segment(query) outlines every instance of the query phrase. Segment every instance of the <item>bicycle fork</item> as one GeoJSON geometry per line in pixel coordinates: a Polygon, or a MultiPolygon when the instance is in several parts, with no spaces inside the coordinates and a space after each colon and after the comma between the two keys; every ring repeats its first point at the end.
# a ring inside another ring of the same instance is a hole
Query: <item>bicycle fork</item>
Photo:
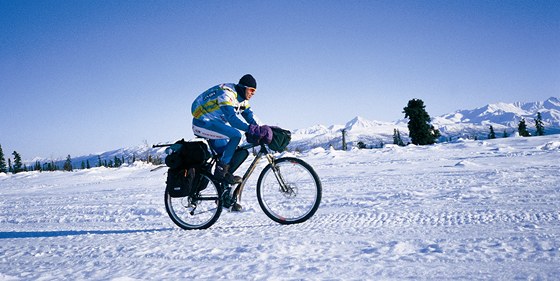
{"type": "Polygon", "coordinates": [[[267,158],[270,164],[271,164],[271,168],[280,186],[280,190],[284,193],[291,194],[293,193],[293,189],[288,186],[284,180],[284,179],[278,168],[275,164],[274,162],[274,158],[269,154],[267,154],[267,158]]]}

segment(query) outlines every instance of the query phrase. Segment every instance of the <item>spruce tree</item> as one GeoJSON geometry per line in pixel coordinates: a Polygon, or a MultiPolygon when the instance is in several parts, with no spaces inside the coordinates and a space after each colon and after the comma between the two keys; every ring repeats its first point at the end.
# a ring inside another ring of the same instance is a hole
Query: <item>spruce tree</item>
{"type": "Polygon", "coordinates": [[[524,118],[523,117],[519,123],[518,128],[519,135],[525,137],[529,137],[530,135],[530,134],[527,129],[526,123],[524,118]]]}
{"type": "Polygon", "coordinates": [[[506,129],[504,129],[503,136],[503,138],[505,138],[509,137],[509,134],[508,134],[506,129]]]}
{"type": "Polygon", "coordinates": [[[404,108],[405,118],[408,118],[409,120],[408,124],[409,134],[412,143],[418,145],[425,145],[434,144],[436,140],[440,135],[440,132],[433,127],[430,123],[431,119],[428,113],[426,112],[424,102],[419,99],[413,99],[408,102],[408,106],[404,108]]]}
{"type": "Polygon", "coordinates": [[[398,145],[401,146],[405,146],[404,141],[403,141],[399,130],[397,130],[398,145]]]}
{"type": "Polygon", "coordinates": [[[14,157],[14,163],[12,169],[13,169],[13,173],[15,174],[23,171],[23,165],[21,157],[15,150],[12,154],[14,157]]]}
{"type": "Polygon", "coordinates": [[[114,167],[118,167],[117,168],[121,166],[120,158],[119,158],[116,156],[114,156],[114,167]]]}
{"type": "Polygon", "coordinates": [[[541,114],[539,111],[537,114],[537,119],[535,119],[536,133],[537,136],[542,136],[545,134],[544,129],[544,127],[541,114]]]}
{"type": "Polygon", "coordinates": [[[491,124],[490,126],[490,132],[488,136],[489,139],[495,139],[496,137],[493,126],[491,124]]]}
{"type": "Polygon", "coordinates": [[[0,146],[0,173],[7,173],[8,171],[5,158],[1,145],[0,146]]]}
{"type": "Polygon", "coordinates": [[[404,146],[404,142],[402,140],[402,136],[401,138],[400,131],[398,129],[394,129],[393,140],[393,144],[400,146],[404,146]]]}
{"type": "Polygon", "coordinates": [[[71,157],[72,156],[68,155],[65,162],[63,166],[63,170],[66,171],[71,171],[73,170],[71,157]]]}

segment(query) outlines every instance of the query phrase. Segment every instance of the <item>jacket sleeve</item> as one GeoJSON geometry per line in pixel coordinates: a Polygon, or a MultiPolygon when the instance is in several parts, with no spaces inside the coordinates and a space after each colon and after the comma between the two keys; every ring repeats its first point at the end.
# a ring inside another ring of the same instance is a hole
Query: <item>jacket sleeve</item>
{"type": "Polygon", "coordinates": [[[225,105],[220,107],[227,121],[228,122],[229,122],[231,126],[240,130],[247,132],[249,128],[249,125],[238,118],[233,106],[225,105]]]}
{"type": "Polygon", "coordinates": [[[253,111],[249,108],[248,108],[241,113],[241,114],[247,122],[247,123],[252,124],[258,125],[254,117],[253,111]]]}

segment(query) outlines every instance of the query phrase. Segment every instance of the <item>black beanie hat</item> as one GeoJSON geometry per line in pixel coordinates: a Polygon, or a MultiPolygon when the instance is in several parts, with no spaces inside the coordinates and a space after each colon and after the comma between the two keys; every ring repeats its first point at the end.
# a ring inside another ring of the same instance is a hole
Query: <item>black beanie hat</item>
{"type": "Polygon", "coordinates": [[[257,88],[257,84],[255,78],[250,74],[246,74],[240,79],[238,84],[245,87],[257,88]]]}

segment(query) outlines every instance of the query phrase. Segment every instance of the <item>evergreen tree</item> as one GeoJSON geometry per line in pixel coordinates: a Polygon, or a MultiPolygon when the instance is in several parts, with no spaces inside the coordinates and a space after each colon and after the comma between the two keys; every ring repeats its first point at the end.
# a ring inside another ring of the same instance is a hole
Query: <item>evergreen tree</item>
{"type": "Polygon", "coordinates": [[[408,102],[408,106],[404,108],[405,118],[409,118],[408,126],[410,138],[412,143],[418,145],[425,145],[434,144],[436,140],[440,135],[440,132],[431,125],[430,124],[431,119],[428,113],[426,112],[424,102],[419,99],[413,99],[408,102]]]}
{"type": "Polygon", "coordinates": [[[23,171],[23,164],[21,158],[21,156],[15,150],[12,154],[14,157],[14,163],[12,169],[13,169],[13,173],[15,174],[23,171]]]}
{"type": "Polygon", "coordinates": [[[98,163],[97,167],[99,167],[103,166],[102,161],[99,155],[98,156],[98,163]]]}
{"type": "Polygon", "coordinates": [[[82,159],[81,164],[81,168],[82,170],[86,168],[86,165],[84,161],[82,159]]]}
{"type": "Polygon", "coordinates": [[[530,134],[527,129],[526,123],[524,118],[523,117],[519,123],[518,129],[519,135],[525,137],[529,137],[530,135],[530,134]]]}
{"type": "Polygon", "coordinates": [[[489,139],[495,139],[496,137],[493,126],[491,124],[490,126],[490,132],[488,136],[489,139]]]}
{"type": "Polygon", "coordinates": [[[541,114],[539,111],[537,114],[537,119],[535,119],[536,133],[537,136],[542,136],[545,134],[544,129],[544,127],[541,114]]]}
{"type": "Polygon", "coordinates": [[[113,162],[114,160],[114,167],[120,167],[121,165],[120,158],[119,158],[116,156],[115,155],[113,162]]]}
{"type": "Polygon", "coordinates": [[[34,170],[36,171],[40,171],[42,170],[41,163],[38,161],[35,162],[34,170]]]}
{"type": "Polygon", "coordinates": [[[5,156],[4,155],[1,145],[0,146],[0,173],[7,173],[8,171],[6,164],[5,156]]]}
{"type": "Polygon", "coordinates": [[[13,173],[13,169],[12,165],[11,160],[12,159],[8,158],[8,171],[9,173],[13,173]]]}
{"type": "Polygon", "coordinates": [[[91,164],[90,166],[89,158],[86,162],[86,169],[91,169],[91,164]]]}
{"type": "Polygon", "coordinates": [[[509,133],[508,135],[507,130],[504,129],[503,136],[503,138],[505,138],[509,137],[509,133]]]}
{"type": "Polygon", "coordinates": [[[66,171],[73,171],[71,156],[69,155],[68,155],[65,162],[63,166],[63,170],[66,171]]]}
{"type": "Polygon", "coordinates": [[[402,136],[401,138],[400,131],[398,129],[394,129],[393,142],[393,144],[400,146],[404,146],[404,142],[402,140],[402,136]]]}

